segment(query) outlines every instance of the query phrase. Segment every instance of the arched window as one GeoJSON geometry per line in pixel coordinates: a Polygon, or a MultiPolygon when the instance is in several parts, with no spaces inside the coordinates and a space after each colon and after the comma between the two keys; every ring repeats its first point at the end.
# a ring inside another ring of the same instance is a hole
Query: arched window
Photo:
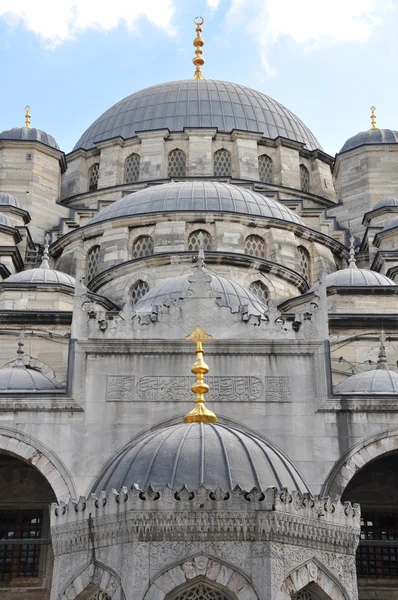
{"type": "Polygon", "coordinates": [[[268,290],[264,283],[260,280],[256,280],[250,284],[249,289],[256,298],[261,302],[265,304],[267,303],[268,297],[268,290]]]}
{"type": "Polygon", "coordinates": [[[231,597],[226,594],[220,589],[214,586],[210,585],[205,581],[199,581],[195,583],[188,586],[190,587],[183,586],[183,589],[167,596],[166,600],[231,600],[231,597]]]}
{"type": "Polygon", "coordinates": [[[229,177],[232,176],[232,160],[231,153],[223,148],[218,150],[214,154],[214,175],[217,176],[229,177]]]}
{"type": "Polygon", "coordinates": [[[200,240],[202,239],[203,243],[203,251],[210,251],[212,248],[212,242],[211,235],[207,231],[203,230],[195,230],[189,235],[188,240],[188,250],[196,252],[200,250],[201,244],[200,240]],[[202,234],[202,236],[199,235],[202,234]]]}
{"type": "Polygon", "coordinates": [[[249,235],[245,241],[245,254],[259,258],[264,259],[265,257],[265,244],[264,240],[260,236],[254,235],[249,235]]]}
{"type": "Polygon", "coordinates": [[[152,255],[154,252],[154,245],[153,240],[151,236],[144,235],[139,237],[134,241],[132,251],[132,258],[134,259],[152,255]]]}
{"type": "Polygon", "coordinates": [[[133,306],[146,295],[149,290],[149,286],[148,283],[142,280],[139,280],[135,283],[134,283],[130,290],[131,294],[132,304],[133,306]]]}
{"type": "Polygon", "coordinates": [[[89,191],[93,191],[97,190],[98,186],[99,172],[99,163],[95,163],[90,167],[89,172],[89,191]]]}
{"type": "Polygon", "coordinates": [[[87,594],[87,590],[83,590],[77,597],[76,600],[82,599],[87,600],[111,600],[111,597],[104,591],[100,589],[97,589],[92,592],[88,597],[87,594]]]}
{"type": "Polygon", "coordinates": [[[271,158],[268,155],[264,154],[258,157],[259,175],[259,180],[263,182],[269,183],[273,183],[273,163],[271,158]]]}
{"type": "Polygon", "coordinates": [[[136,152],[128,156],[125,162],[124,183],[133,183],[139,180],[140,161],[140,156],[136,152]]]}
{"type": "Polygon", "coordinates": [[[87,255],[87,282],[91,281],[97,274],[98,270],[99,259],[100,253],[100,246],[95,244],[89,251],[87,255]]]}
{"type": "Polygon", "coordinates": [[[302,246],[298,246],[297,250],[298,256],[298,271],[309,283],[311,272],[311,264],[310,255],[307,249],[302,246]]]}
{"type": "Polygon", "coordinates": [[[313,594],[308,588],[303,588],[297,592],[292,596],[293,600],[318,600],[318,597],[313,594]]]}
{"type": "Polygon", "coordinates": [[[177,148],[173,150],[168,154],[168,177],[186,177],[186,156],[184,151],[177,148]]]}
{"type": "Polygon", "coordinates": [[[302,164],[300,164],[300,186],[302,191],[307,192],[309,191],[310,181],[310,175],[308,169],[302,164]]]}

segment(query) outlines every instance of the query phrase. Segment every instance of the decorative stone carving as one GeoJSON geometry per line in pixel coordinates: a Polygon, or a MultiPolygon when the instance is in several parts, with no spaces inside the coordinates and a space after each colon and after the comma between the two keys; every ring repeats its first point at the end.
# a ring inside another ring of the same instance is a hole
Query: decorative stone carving
{"type": "Polygon", "coordinates": [[[265,398],[267,402],[291,402],[291,378],[287,376],[265,376],[265,398]]]}

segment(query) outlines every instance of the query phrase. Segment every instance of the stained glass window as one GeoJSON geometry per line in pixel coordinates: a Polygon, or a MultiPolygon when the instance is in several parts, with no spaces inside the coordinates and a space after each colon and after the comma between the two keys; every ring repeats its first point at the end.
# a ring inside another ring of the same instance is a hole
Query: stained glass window
{"type": "Polygon", "coordinates": [[[300,164],[300,186],[302,191],[307,192],[309,191],[310,181],[310,177],[308,169],[302,164],[300,164]]]}
{"type": "Polygon", "coordinates": [[[261,302],[265,304],[267,303],[268,295],[268,290],[264,283],[260,280],[256,280],[250,284],[249,289],[256,298],[261,302]]]}
{"type": "Polygon", "coordinates": [[[91,248],[88,253],[87,258],[87,282],[91,281],[97,274],[98,270],[99,259],[100,253],[100,246],[96,245],[91,248]]]}
{"type": "Polygon", "coordinates": [[[214,175],[217,176],[229,177],[232,176],[232,161],[231,154],[227,149],[222,148],[214,153],[214,175]]]}
{"type": "Polygon", "coordinates": [[[124,183],[133,183],[139,180],[140,162],[140,155],[133,153],[126,159],[125,164],[125,170],[124,183]]]}
{"type": "Polygon", "coordinates": [[[149,290],[149,286],[146,282],[142,280],[138,280],[131,288],[131,293],[132,303],[133,307],[139,300],[141,300],[149,290]]]}
{"type": "Polygon", "coordinates": [[[245,254],[259,258],[264,259],[265,257],[265,243],[263,239],[259,236],[255,235],[249,235],[245,241],[245,254]]]}
{"type": "Polygon", "coordinates": [[[99,163],[95,163],[90,167],[89,172],[89,191],[93,191],[97,190],[98,186],[99,172],[99,163]]]}
{"type": "Polygon", "coordinates": [[[177,148],[177,149],[171,151],[168,155],[168,177],[186,177],[186,155],[182,150],[177,148]]]}
{"type": "Polygon", "coordinates": [[[154,245],[153,240],[151,236],[144,235],[137,238],[133,243],[132,256],[133,259],[149,256],[154,253],[154,245]]]}
{"type": "Polygon", "coordinates": [[[212,248],[212,244],[211,235],[207,231],[203,230],[195,230],[189,235],[188,242],[188,250],[191,251],[198,252],[201,246],[200,241],[201,237],[203,241],[203,247],[204,251],[210,251],[212,248]],[[202,236],[199,235],[202,234],[202,236]]]}
{"type": "Polygon", "coordinates": [[[309,253],[306,248],[302,246],[298,246],[297,250],[298,256],[298,271],[309,283],[310,279],[310,257],[309,253]]]}
{"type": "Polygon", "coordinates": [[[273,163],[271,158],[268,155],[264,154],[258,157],[259,173],[259,177],[260,181],[268,183],[273,183],[273,163]]]}

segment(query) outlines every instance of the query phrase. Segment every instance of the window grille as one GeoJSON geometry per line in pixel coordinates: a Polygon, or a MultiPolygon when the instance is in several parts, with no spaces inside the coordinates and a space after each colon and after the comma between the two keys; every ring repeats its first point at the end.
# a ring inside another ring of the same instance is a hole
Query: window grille
{"type": "Polygon", "coordinates": [[[99,163],[95,163],[90,167],[89,172],[89,191],[93,191],[97,190],[98,186],[99,172],[99,163]]]}
{"type": "Polygon", "coordinates": [[[302,164],[300,164],[300,186],[302,191],[307,192],[309,191],[310,181],[310,177],[308,169],[302,164]]]}
{"type": "Polygon", "coordinates": [[[87,282],[91,281],[97,274],[98,270],[100,251],[100,246],[96,245],[91,248],[88,253],[87,258],[87,282]]]}
{"type": "Polygon", "coordinates": [[[125,164],[125,172],[124,183],[133,183],[139,181],[140,161],[140,155],[134,153],[127,157],[125,164]]]}
{"type": "Polygon", "coordinates": [[[273,163],[271,158],[268,155],[264,154],[258,157],[259,175],[259,180],[263,182],[269,183],[273,183],[273,163]]]}
{"type": "Polygon", "coordinates": [[[245,241],[245,254],[255,257],[263,259],[265,258],[265,243],[263,239],[259,236],[255,235],[249,235],[245,241]]]}
{"type": "Polygon", "coordinates": [[[232,161],[231,154],[227,149],[222,148],[214,153],[214,176],[232,177],[232,161]]]}
{"type": "Polygon", "coordinates": [[[186,177],[186,155],[182,150],[177,148],[168,154],[168,177],[186,177]]]}
{"type": "Polygon", "coordinates": [[[189,235],[188,240],[188,250],[191,251],[198,252],[201,246],[200,239],[201,236],[198,234],[202,234],[203,248],[204,251],[210,251],[212,248],[212,242],[211,235],[207,231],[203,230],[195,230],[189,235]]]}
{"type": "Polygon", "coordinates": [[[92,595],[91,594],[87,600],[111,600],[110,596],[104,591],[102,590],[97,590],[92,595]]]}
{"type": "Polygon", "coordinates": [[[1,512],[0,517],[0,584],[7,584],[12,580],[18,578],[34,578],[39,576],[39,570],[40,550],[43,543],[47,543],[47,540],[42,540],[43,510],[6,510],[1,512]]]}
{"type": "Polygon", "coordinates": [[[293,600],[317,600],[317,597],[307,589],[303,588],[297,592],[292,596],[293,600]]]}
{"type": "Polygon", "coordinates": [[[199,582],[194,585],[192,585],[176,594],[172,596],[172,600],[230,600],[229,596],[228,596],[222,591],[203,582],[199,582]]]}
{"type": "Polygon", "coordinates": [[[259,280],[252,282],[249,287],[249,289],[252,293],[261,303],[266,304],[268,299],[268,290],[267,288],[262,281],[259,280]]]}
{"type": "Polygon", "coordinates": [[[154,254],[154,245],[152,237],[146,235],[138,237],[133,244],[132,254],[132,258],[135,259],[152,255],[154,254]]]}
{"type": "Polygon", "coordinates": [[[306,280],[308,283],[310,280],[310,256],[308,251],[302,246],[298,246],[297,250],[298,256],[298,271],[306,280]]]}
{"type": "Polygon", "coordinates": [[[149,286],[146,282],[142,280],[138,280],[131,288],[131,292],[132,304],[134,306],[146,295],[149,290],[149,286]]]}
{"type": "Polygon", "coordinates": [[[357,573],[358,577],[375,578],[381,578],[385,579],[398,577],[398,522],[397,513],[383,512],[363,512],[361,518],[361,528],[360,543],[356,555],[357,573]]]}

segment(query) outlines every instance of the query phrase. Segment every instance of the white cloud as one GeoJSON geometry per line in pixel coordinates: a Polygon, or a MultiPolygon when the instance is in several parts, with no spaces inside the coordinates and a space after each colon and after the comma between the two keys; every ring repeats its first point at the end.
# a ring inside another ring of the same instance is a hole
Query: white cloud
{"type": "Polygon", "coordinates": [[[143,17],[156,26],[171,32],[172,30],[170,23],[174,12],[174,0],[64,0],[60,1],[52,0],[0,0],[0,18],[2,17],[11,25],[17,26],[22,24],[25,28],[42,38],[48,47],[55,47],[72,38],[87,29],[95,29],[105,31],[109,31],[124,23],[131,30],[135,27],[138,20],[143,17]]]}
{"type": "Polygon", "coordinates": [[[289,38],[306,50],[327,46],[351,42],[358,43],[366,42],[371,36],[375,27],[381,20],[376,14],[376,4],[380,5],[380,0],[336,0],[329,2],[321,0],[231,0],[231,5],[227,17],[230,27],[244,27],[254,38],[257,42],[263,63],[268,71],[272,73],[272,68],[269,63],[270,50],[275,43],[282,38],[289,38]]]}
{"type": "Polygon", "coordinates": [[[220,3],[220,0],[207,0],[207,4],[210,9],[215,10],[217,9],[220,3]]]}

